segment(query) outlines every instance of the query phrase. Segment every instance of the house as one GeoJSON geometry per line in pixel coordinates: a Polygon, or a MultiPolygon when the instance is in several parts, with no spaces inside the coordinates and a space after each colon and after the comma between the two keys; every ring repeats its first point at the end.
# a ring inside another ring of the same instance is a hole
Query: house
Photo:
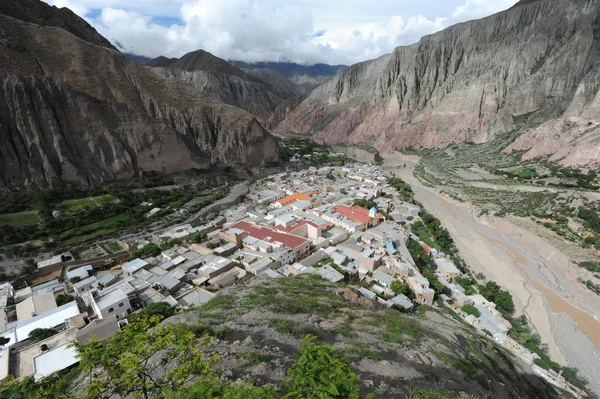
{"type": "Polygon", "coordinates": [[[293,194],[288,196],[277,200],[278,201],[271,202],[270,207],[275,208],[281,208],[285,206],[293,204],[299,201],[310,201],[311,198],[309,194],[301,193],[295,193],[293,194]]]}
{"type": "Polygon", "coordinates": [[[79,315],[80,311],[75,300],[66,304],[44,312],[26,320],[8,324],[6,329],[15,328],[15,343],[28,339],[30,332],[37,328],[55,328],[65,323],[66,319],[79,315]]]}
{"type": "Polygon", "coordinates": [[[410,310],[414,306],[411,300],[403,294],[400,294],[390,299],[386,302],[386,306],[391,307],[395,305],[397,305],[401,306],[406,310],[410,310]]]}
{"type": "Polygon", "coordinates": [[[360,287],[358,291],[360,295],[372,301],[373,301],[377,298],[377,294],[363,287],[360,287]]]}
{"type": "Polygon", "coordinates": [[[198,276],[204,277],[208,279],[211,279],[231,269],[235,266],[235,263],[230,259],[210,254],[209,254],[202,257],[201,266],[197,272],[198,276]]]}
{"type": "Polygon", "coordinates": [[[374,271],[381,264],[382,256],[377,254],[374,250],[370,249],[366,249],[361,253],[360,260],[360,265],[364,268],[370,271],[374,271]]]}
{"type": "Polygon", "coordinates": [[[447,279],[450,280],[460,276],[462,274],[458,268],[451,262],[443,258],[436,258],[434,261],[437,267],[437,272],[439,273],[447,279]]]}
{"type": "Polygon", "coordinates": [[[66,252],[59,255],[55,256],[51,258],[37,263],[37,268],[40,269],[47,267],[53,266],[59,264],[70,261],[74,259],[71,253],[70,252],[66,252]]]}
{"type": "Polygon", "coordinates": [[[194,289],[180,297],[177,300],[179,304],[185,307],[193,307],[201,305],[206,303],[216,296],[216,294],[210,292],[202,289],[194,289]]]}
{"type": "Polygon", "coordinates": [[[343,281],[344,279],[344,275],[340,273],[332,267],[328,265],[325,265],[317,269],[317,273],[321,275],[324,279],[332,282],[336,282],[343,281]]]}
{"type": "Polygon", "coordinates": [[[93,267],[91,265],[87,265],[68,271],[66,274],[68,280],[70,280],[74,278],[77,278],[81,280],[86,278],[88,277],[90,272],[93,271],[93,267]]]}
{"type": "Polygon", "coordinates": [[[379,267],[373,274],[372,278],[385,288],[390,288],[392,284],[395,279],[389,274],[385,271],[385,268],[384,268],[379,267]]]}
{"type": "Polygon", "coordinates": [[[132,312],[131,304],[127,295],[120,287],[109,291],[94,291],[91,296],[91,302],[90,304],[95,313],[98,318],[103,318],[114,315],[118,318],[123,318],[132,312]]]}
{"type": "Polygon", "coordinates": [[[17,320],[21,321],[29,319],[37,315],[42,314],[58,307],[57,306],[54,295],[51,293],[45,293],[43,294],[29,297],[16,305],[17,320]]]}
{"type": "Polygon", "coordinates": [[[307,254],[310,249],[310,242],[302,237],[289,234],[265,227],[261,227],[244,221],[237,223],[234,227],[245,231],[252,237],[269,243],[279,247],[284,246],[294,251],[295,257],[297,259],[302,259],[307,254]]]}
{"type": "Polygon", "coordinates": [[[126,275],[132,275],[139,270],[149,265],[150,264],[146,261],[138,258],[124,264],[122,268],[126,275]]]}
{"type": "Polygon", "coordinates": [[[219,237],[224,240],[234,244],[239,247],[241,247],[243,239],[247,236],[247,232],[236,228],[232,228],[225,231],[221,231],[219,234],[219,237]]]}
{"type": "Polygon", "coordinates": [[[88,343],[92,337],[104,341],[120,330],[116,314],[112,314],[103,319],[95,319],[83,328],[77,331],[76,338],[79,344],[84,345],[88,343]]]}

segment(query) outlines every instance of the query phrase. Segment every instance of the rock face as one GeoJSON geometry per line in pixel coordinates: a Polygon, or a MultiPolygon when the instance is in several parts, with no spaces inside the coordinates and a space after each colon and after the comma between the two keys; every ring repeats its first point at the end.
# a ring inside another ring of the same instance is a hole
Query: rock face
{"type": "MultiPolygon", "coordinates": [[[[187,85],[182,81],[164,78],[149,68],[138,66],[108,44],[103,46],[100,35],[85,36],[77,33],[90,31],[80,27],[88,24],[77,17],[73,33],[70,22],[39,25],[39,19],[29,18],[34,24],[0,14],[0,186],[46,182],[60,180],[79,185],[93,186],[106,181],[126,179],[148,172],[172,173],[193,169],[210,169],[223,166],[252,167],[275,165],[280,161],[279,144],[261,125],[255,117],[242,110],[219,101],[201,88],[187,85]]],[[[41,9],[49,22],[66,12],[34,0],[19,0],[27,10],[41,9]]]]}
{"type": "Polygon", "coordinates": [[[274,71],[255,71],[248,73],[203,50],[198,50],[187,54],[179,59],[160,57],[148,61],[145,65],[152,68],[154,73],[169,80],[175,80],[200,90],[208,97],[245,110],[255,116],[263,124],[268,124],[269,119],[279,105],[288,100],[303,94],[304,90],[274,71]]]}
{"type": "Polygon", "coordinates": [[[302,65],[294,63],[282,62],[267,62],[247,63],[240,61],[231,61],[232,64],[248,72],[249,69],[260,70],[269,69],[277,72],[294,83],[309,91],[318,85],[328,80],[346,67],[345,65],[330,65],[324,64],[306,65],[302,65]]]}
{"type": "Polygon", "coordinates": [[[407,147],[435,147],[457,142],[485,142],[513,132],[525,133],[508,149],[528,150],[526,157],[552,155],[554,159],[567,164],[586,164],[598,161],[600,152],[600,130],[598,124],[600,77],[600,0],[526,0],[508,10],[483,19],[459,24],[423,38],[414,45],[396,48],[393,53],[374,60],[353,65],[317,88],[276,127],[276,131],[313,135],[330,143],[365,143],[383,150],[407,147]]]}

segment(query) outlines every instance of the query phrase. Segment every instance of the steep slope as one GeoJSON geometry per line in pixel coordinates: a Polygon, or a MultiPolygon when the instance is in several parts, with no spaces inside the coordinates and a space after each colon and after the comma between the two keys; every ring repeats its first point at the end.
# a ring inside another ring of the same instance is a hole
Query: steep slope
{"type": "Polygon", "coordinates": [[[311,90],[318,85],[326,81],[346,67],[345,65],[330,65],[324,64],[306,65],[302,65],[294,63],[284,62],[266,62],[248,63],[240,61],[230,61],[233,65],[245,70],[254,69],[270,69],[276,71],[294,83],[302,87],[306,90],[311,90]]]}
{"type": "Polygon", "coordinates": [[[479,335],[470,327],[455,321],[440,311],[430,307],[419,315],[407,315],[395,310],[385,309],[361,297],[344,284],[330,284],[316,275],[302,275],[292,278],[271,279],[263,276],[253,280],[247,285],[236,285],[199,308],[167,319],[164,323],[185,323],[193,331],[212,332],[220,338],[211,345],[222,361],[216,366],[231,380],[243,379],[258,385],[270,384],[279,385],[286,377],[286,370],[293,362],[303,337],[307,334],[315,335],[319,340],[333,345],[336,350],[361,378],[361,394],[373,393],[377,399],[410,397],[411,390],[426,387],[439,391],[435,398],[465,397],[467,393],[479,398],[556,398],[561,397],[524,363],[489,339],[479,335]]]}
{"type": "Polygon", "coordinates": [[[146,63],[152,59],[149,57],[144,56],[131,53],[124,53],[124,55],[133,61],[137,64],[141,65],[146,63]]]}
{"type": "Polygon", "coordinates": [[[279,104],[284,101],[298,96],[301,89],[291,83],[282,83],[283,77],[269,73],[260,74],[265,80],[250,74],[203,50],[198,50],[189,53],[180,58],[174,58],[158,57],[147,62],[144,66],[153,67],[152,71],[162,77],[172,80],[178,80],[203,91],[215,99],[243,109],[256,116],[261,123],[266,123],[279,104]]]}
{"type": "MultiPolygon", "coordinates": [[[[217,102],[203,91],[173,80],[167,80],[135,64],[116,50],[100,46],[73,35],[67,25],[65,29],[28,23],[0,14],[0,162],[0,186],[7,186],[60,180],[76,184],[93,186],[106,181],[131,178],[149,172],[171,173],[194,169],[210,169],[221,166],[235,165],[237,170],[279,163],[279,145],[253,116],[239,109],[217,102]]],[[[41,10],[52,8],[39,1],[38,6],[41,10]]],[[[76,28],[85,21],[77,20],[76,28]]]]}
{"type": "Polygon", "coordinates": [[[598,164],[600,149],[600,137],[597,94],[600,87],[599,52],[600,0],[538,0],[521,2],[511,9],[483,19],[459,24],[423,38],[414,45],[396,48],[393,53],[371,61],[353,65],[319,87],[275,129],[281,133],[290,132],[315,135],[329,142],[370,143],[383,150],[401,147],[434,147],[456,142],[485,142],[513,132],[526,132],[510,149],[528,150],[526,157],[548,155],[566,164],[598,164]]]}
{"type": "Polygon", "coordinates": [[[79,17],[68,8],[58,8],[55,6],[50,7],[45,3],[35,0],[2,0],[0,3],[0,13],[13,18],[43,26],[48,26],[61,28],[70,32],[74,35],[88,42],[104,47],[115,49],[115,47],[106,39],[102,36],[91,26],[79,17]]]}

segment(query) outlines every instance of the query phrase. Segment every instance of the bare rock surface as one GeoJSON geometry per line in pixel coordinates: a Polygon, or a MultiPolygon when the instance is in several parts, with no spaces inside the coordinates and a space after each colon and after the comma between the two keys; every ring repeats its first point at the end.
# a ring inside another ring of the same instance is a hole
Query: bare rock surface
{"type": "Polygon", "coordinates": [[[312,135],[329,143],[360,143],[374,145],[381,150],[410,147],[431,148],[458,142],[485,142],[513,132],[525,133],[509,150],[526,150],[525,157],[552,156],[555,161],[580,165],[598,162],[600,151],[598,116],[600,80],[599,62],[600,0],[538,0],[520,2],[510,9],[483,19],[462,23],[424,37],[416,44],[396,48],[393,53],[373,60],[353,65],[318,87],[276,127],[276,132],[312,135]]]}

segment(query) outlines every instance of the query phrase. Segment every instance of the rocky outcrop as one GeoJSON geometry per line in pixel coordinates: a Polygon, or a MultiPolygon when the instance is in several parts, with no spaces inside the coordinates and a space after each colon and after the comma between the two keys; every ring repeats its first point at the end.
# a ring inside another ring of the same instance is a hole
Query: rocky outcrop
{"type": "Polygon", "coordinates": [[[64,29],[28,23],[0,14],[0,187],[26,183],[42,183],[60,180],[75,184],[91,186],[113,180],[126,179],[149,172],[171,173],[194,169],[210,169],[233,165],[238,169],[279,164],[279,144],[252,115],[243,110],[220,102],[199,88],[188,85],[181,81],[163,78],[147,68],[136,65],[116,50],[89,42],[64,29]]]}
{"type": "Polygon", "coordinates": [[[147,62],[145,66],[152,67],[152,71],[158,75],[170,80],[182,82],[201,91],[204,97],[208,98],[241,108],[255,116],[263,124],[268,124],[271,116],[279,105],[284,102],[303,94],[303,89],[289,81],[275,71],[255,71],[248,73],[203,50],[199,50],[186,54],[179,59],[175,58],[158,57],[147,62]]]}
{"type": "Polygon", "coordinates": [[[597,123],[598,92],[600,87],[599,64],[600,0],[539,0],[521,2],[507,11],[479,20],[462,23],[423,38],[414,45],[396,48],[393,53],[371,61],[353,65],[320,86],[276,127],[277,132],[313,135],[330,143],[365,143],[383,150],[407,147],[435,147],[457,142],[485,142],[512,132],[526,133],[512,148],[530,151],[524,156],[553,155],[558,162],[579,164],[597,161],[599,149],[597,123]]]}
{"type": "Polygon", "coordinates": [[[95,29],[69,9],[65,7],[61,8],[54,6],[49,6],[45,3],[37,0],[2,0],[0,3],[0,14],[6,15],[22,21],[32,23],[43,26],[49,26],[61,28],[86,41],[100,46],[115,49],[115,47],[105,38],[98,33],[95,29]]]}

